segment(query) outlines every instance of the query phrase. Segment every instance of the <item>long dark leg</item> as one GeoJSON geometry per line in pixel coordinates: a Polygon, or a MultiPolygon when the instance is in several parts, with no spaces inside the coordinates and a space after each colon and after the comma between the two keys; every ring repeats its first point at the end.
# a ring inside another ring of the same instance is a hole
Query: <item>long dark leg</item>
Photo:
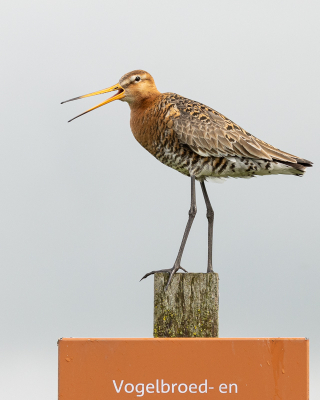
{"type": "Polygon", "coordinates": [[[212,263],[212,250],[213,232],[214,212],[211,205],[206,189],[204,182],[205,181],[201,181],[201,186],[203,194],[207,209],[208,229],[208,260],[207,273],[212,272],[213,272],[212,263]]]}
{"type": "Polygon", "coordinates": [[[171,273],[166,287],[166,291],[171,281],[173,276],[179,269],[183,269],[185,271],[180,265],[181,260],[187,239],[194,219],[196,215],[197,211],[196,202],[195,181],[195,177],[191,175],[191,206],[189,212],[189,218],[185,230],[183,237],[177,257],[173,267],[170,269],[161,270],[157,271],[153,271],[145,275],[141,280],[157,272],[166,272],[171,273]]]}
{"type": "Polygon", "coordinates": [[[189,212],[189,216],[188,220],[183,237],[177,257],[173,268],[166,288],[168,288],[169,285],[175,272],[180,268],[180,264],[183,253],[188,236],[193,222],[197,212],[196,202],[195,181],[195,177],[191,175],[191,204],[189,212]]]}

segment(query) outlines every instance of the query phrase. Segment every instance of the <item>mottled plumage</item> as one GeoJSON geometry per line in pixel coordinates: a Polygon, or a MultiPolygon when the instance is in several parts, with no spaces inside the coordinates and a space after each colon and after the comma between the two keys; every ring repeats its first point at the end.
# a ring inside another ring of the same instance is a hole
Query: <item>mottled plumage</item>
{"type": "Polygon", "coordinates": [[[132,109],[131,121],[132,131],[139,143],[164,164],[188,176],[195,175],[198,180],[210,178],[243,177],[251,177],[255,175],[284,174],[302,175],[306,167],[313,165],[310,161],[303,159],[280,150],[255,137],[218,112],[198,102],[193,101],[173,93],[165,93],[158,95],[149,106],[138,112],[132,109]]]}

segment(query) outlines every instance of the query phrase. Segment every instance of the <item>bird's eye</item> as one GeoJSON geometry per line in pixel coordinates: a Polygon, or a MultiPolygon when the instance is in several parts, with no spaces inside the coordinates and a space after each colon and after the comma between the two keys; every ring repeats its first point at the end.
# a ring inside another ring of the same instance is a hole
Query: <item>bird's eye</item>
{"type": "Polygon", "coordinates": [[[140,81],[141,79],[138,75],[135,79],[136,82],[140,81]]]}

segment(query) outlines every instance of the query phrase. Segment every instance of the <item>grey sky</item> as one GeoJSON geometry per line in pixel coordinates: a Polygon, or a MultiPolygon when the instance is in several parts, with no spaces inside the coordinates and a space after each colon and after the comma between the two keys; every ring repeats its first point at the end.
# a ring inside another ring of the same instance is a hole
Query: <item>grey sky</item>
{"type": "MultiPolygon", "coordinates": [[[[128,105],[120,102],[111,103],[68,124],[68,120],[108,97],[101,96],[61,105],[61,101],[113,85],[125,72],[142,68],[152,74],[160,91],[175,92],[213,107],[256,136],[283,150],[313,161],[315,165],[302,179],[289,176],[261,177],[248,180],[229,180],[221,185],[212,183],[206,186],[215,212],[214,241],[214,270],[220,274],[220,336],[225,337],[310,337],[311,400],[320,398],[319,239],[319,93],[319,1],[313,1],[128,1],[53,1],[12,1],[3,3],[0,19],[1,51],[1,135],[0,156],[1,326],[0,399],[57,399],[57,355],[56,340],[60,337],[152,337],[153,277],[139,284],[139,278],[152,269],[168,268],[173,265],[187,219],[190,200],[190,180],[159,163],[136,142],[130,131],[128,105]]],[[[182,260],[183,267],[194,272],[205,272],[207,223],[201,191],[197,184],[198,213],[182,260]]]]}

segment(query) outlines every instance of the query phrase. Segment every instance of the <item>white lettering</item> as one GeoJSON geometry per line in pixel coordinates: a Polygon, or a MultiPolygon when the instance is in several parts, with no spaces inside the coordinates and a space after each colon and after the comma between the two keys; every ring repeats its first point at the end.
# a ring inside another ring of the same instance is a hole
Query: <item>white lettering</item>
{"type": "Polygon", "coordinates": [[[186,393],[186,392],[188,389],[187,385],[183,383],[178,386],[178,391],[181,393],[186,393]],[[185,388],[185,389],[183,392],[181,389],[182,386],[186,387],[185,388]]]}
{"type": "Polygon", "coordinates": [[[148,385],[147,383],[146,390],[149,394],[150,393],[154,393],[154,386],[153,384],[149,383],[148,385]],[[153,391],[151,391],[152,389],[153,391]]]}
{"type": "MultiPolygon", "coordinates": [[[[131,394],[134,392],[137,397],[143,397],[147,393],[151,394],[156,393],[160,394],[161,393],[167,394],[168,393],[173,393],[173,394],[178,392],[184,394],[188,392],[193,394],[200,393],[208,393],[208,389],[212,390],[215,388],[211,386],[209,388],[207,379],[204,380],[204,383],[199,384],[195,383],[188,384],[184,383],[174,383],[170,384],[165,382],[164,379],[156,379],[156,383],[125,383],[122,379],[118,384],[116,380],[112,380],[116,393],[121,393],[123,387],[126,393],[131,394]]],[[[233,394],[233,393],[238,394],[238,387],[236,383],[221,383],[218,388],[220,393],[224,394],[228,393],[233,394]]]]}
{"type": "Polygon", "coordinates": [[[141,397],[144,396],[144,384],[142,383],[138,383],[140,384],[137,384],[135,388],[137,393],[138,393],[137,396],[137,397],[141,397]],[[139,390],[139,386],[141,386],[141,390],[139,390]]]}
{"type": "Polygon", "coordinates": [[[120,393],[122,386],[124,381],[122,379],[119,389],[117,387],[116,382],[114,379],[113,382],[115,389],[117,393],[120,393]]]}
{"type": "Polygon", "coordinates": [[[202,393],[207,393],[207,380],[205,380],[205,383],[199,385],[199,392],[202,393]],[[204,388],[203,390],[201,389],[203,386],[204,388]]]}
{"type": "Polygon", "coordinates": [[[190,383],[189,388],[190,393],[197,393],[197,385],[195,384],[191,384],[190,383]],[[191,391],[194,390],[196,391],[191,391]]]}
{"type": "Polygon", "coordinates": [[[134,391],[134,387],[133,384],[129,383],[125,385],[125,392],[127,393],[131,393],[134,391]],[[130,392],[128,389],[127,389],[130,385],[132,389],[130,392]]]}
{"type": "Polygon", "coordinates": [[[166,383],[163,382],[163,378],[161,381],[161,393],[168,393],[170,390],[170,385],[166,383]],[[164,387],[165,385],[167,388],[167,389],[165,392],[164,387]]]}
{"type": "Polygon", "coordinates": [[[235,393],[237,393],[237,384],[229,384],[229,393],[232,393],[232,390],[231,389],[233,385],[235,388],[235,393]]]}
{"type": "Polygon", "coordinates": [[[220,393],[227,393],[227,389],[228,389],[226,384],[220,384],[219,389],[220,393]],[[226,391],[223,391],[224,390],[226,391]]]}

